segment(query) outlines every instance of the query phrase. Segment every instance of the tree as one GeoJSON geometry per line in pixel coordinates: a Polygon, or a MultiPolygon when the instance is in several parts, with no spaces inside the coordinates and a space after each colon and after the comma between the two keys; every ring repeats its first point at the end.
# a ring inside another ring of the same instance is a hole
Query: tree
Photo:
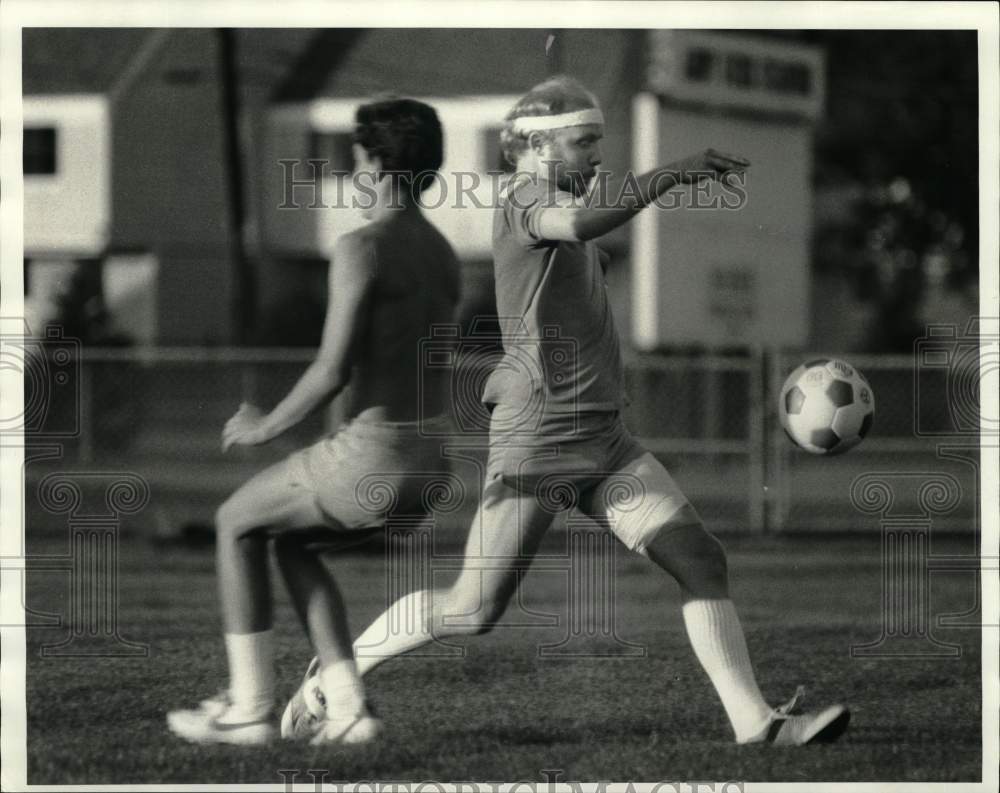
{"type": "Polygon", "coordinates": [[[879,336],[868,345],[874,350],[909,350],[920,331],[917,308],[929,277],[942,277],[955,289],[974,284],[978,277],[978,59],[976,31],[810,31],[799,34],[802,39],[825,46],[828,72],[826,117],[817,132],[816,191],[841,196],[844,212],[818,218],[814,264],[819,269],[846,272],[863,298],[877,302],[882,317],[879,336]]]}

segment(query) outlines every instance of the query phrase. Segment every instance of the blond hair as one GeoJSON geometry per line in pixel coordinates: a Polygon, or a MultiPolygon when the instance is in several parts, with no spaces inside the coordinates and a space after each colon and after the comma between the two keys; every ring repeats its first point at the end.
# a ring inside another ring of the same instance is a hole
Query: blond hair
{"type": "MultiPolygon", "coordinates": [[[[500,133],[501,150],[505,159],[512,165],[516,167],[518,159],[529,147],[529,133],[514,129],[513,120],[517,118],[554,115],[599,107],[596,97],[576,79],[565,75],[559,75],[548,79],[532,87],[514,106],[505,116],[505,123],[500,133]]],[[[551,137],[552,132],[534,132],[545,140],[551,137]]]]}

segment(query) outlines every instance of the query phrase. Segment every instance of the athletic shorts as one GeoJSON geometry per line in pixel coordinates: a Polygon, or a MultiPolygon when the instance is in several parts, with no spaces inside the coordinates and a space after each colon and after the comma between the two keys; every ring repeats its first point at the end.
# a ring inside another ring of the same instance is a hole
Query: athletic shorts
{"type": "Polygon", "coordinates": [[[501,477],[506,484],[520,492],[534,494],[545,508],[555,514],[575,507],[611,530],[630,549],[644,555],[649,542],[665,529],[686,522],[700,520],[681,490],[662,464],[639,444],[626,428],[620,413],[611,411],[556,414],[539,417],[520,416],[518,409],[497,405],[491,417],[490,448],[486,481],[501,477]]]}
{"type": "Polygon", "coordinates": [[[288,468],[292,486],[304,488],[312,494],[318,507],[335,528],[360,529],[379,527],[392,515],[420,516],[430,511],[438,500],[454,490],[455,482],[441,453],[441,433],[449,421],[442,417],[420,422],[376,422],[352,420],[344,423],[337,432],[304,449],[290,455],[288,468]],[[438,431],[428,432],[432,424],[438,431]]]}
{"type": "Polygon", "coordinates": [[[552,484],[557,478],[559,482],[570,482],[580,491],[588,489],[645,452],[626,428],[619,412],[612,411],[521,415],[520,410],[500,404],[495,407],[491,416],[489,459],[487,469],[487,481],[499,475],[510,486],[522,492],[552,484]]]}

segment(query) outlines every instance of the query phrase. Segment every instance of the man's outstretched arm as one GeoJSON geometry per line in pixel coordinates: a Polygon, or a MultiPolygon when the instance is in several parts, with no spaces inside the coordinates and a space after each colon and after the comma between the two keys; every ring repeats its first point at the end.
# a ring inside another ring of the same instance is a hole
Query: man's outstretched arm
{"type": "Polygon", "coordinates": [[[593,194],[566,207],[547,207],[541,210],[537,223],[541,238],[550,240],[585,241],[601,236],[622,225],[663,194],[680,184],[693,182],[709,176],[716,178],[725,173],[740,173],[749,166],[749,162],[742,158],[709,149],[701,153],[639,175],[627,187],[625,178],[598,183],[593,194]]]}

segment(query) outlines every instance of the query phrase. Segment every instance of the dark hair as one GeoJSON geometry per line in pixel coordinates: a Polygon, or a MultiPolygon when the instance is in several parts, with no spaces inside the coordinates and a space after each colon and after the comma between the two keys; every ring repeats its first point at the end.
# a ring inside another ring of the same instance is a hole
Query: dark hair
{"type": "Polygon", "coordinates": [[[364,148],[370,157],[379,157],[383,172],[398,174],[401,186],[408,188],[414,199],[430,186],[443,161],[443,132],[437,114],[431,106],[413,99],[386,96],[360,106],[355,115],[356,127],[353,140],[364,148]]]}
{"type": "MultiPolygon", "coordinates": [[[[528,135],[514,130],[512,122],[515,118],[552,115],[599,107],[595,96],[576,79],[565,75],[558,75],[534,86],[523,96],[505,116],[505,124],[500,133],[501,149],[505,158],[512,165],[517,166],[517,158],[529,147],[528,135]]],[[[539,132],[544,138],[550,137],[551,133],[539,132]]]]}

